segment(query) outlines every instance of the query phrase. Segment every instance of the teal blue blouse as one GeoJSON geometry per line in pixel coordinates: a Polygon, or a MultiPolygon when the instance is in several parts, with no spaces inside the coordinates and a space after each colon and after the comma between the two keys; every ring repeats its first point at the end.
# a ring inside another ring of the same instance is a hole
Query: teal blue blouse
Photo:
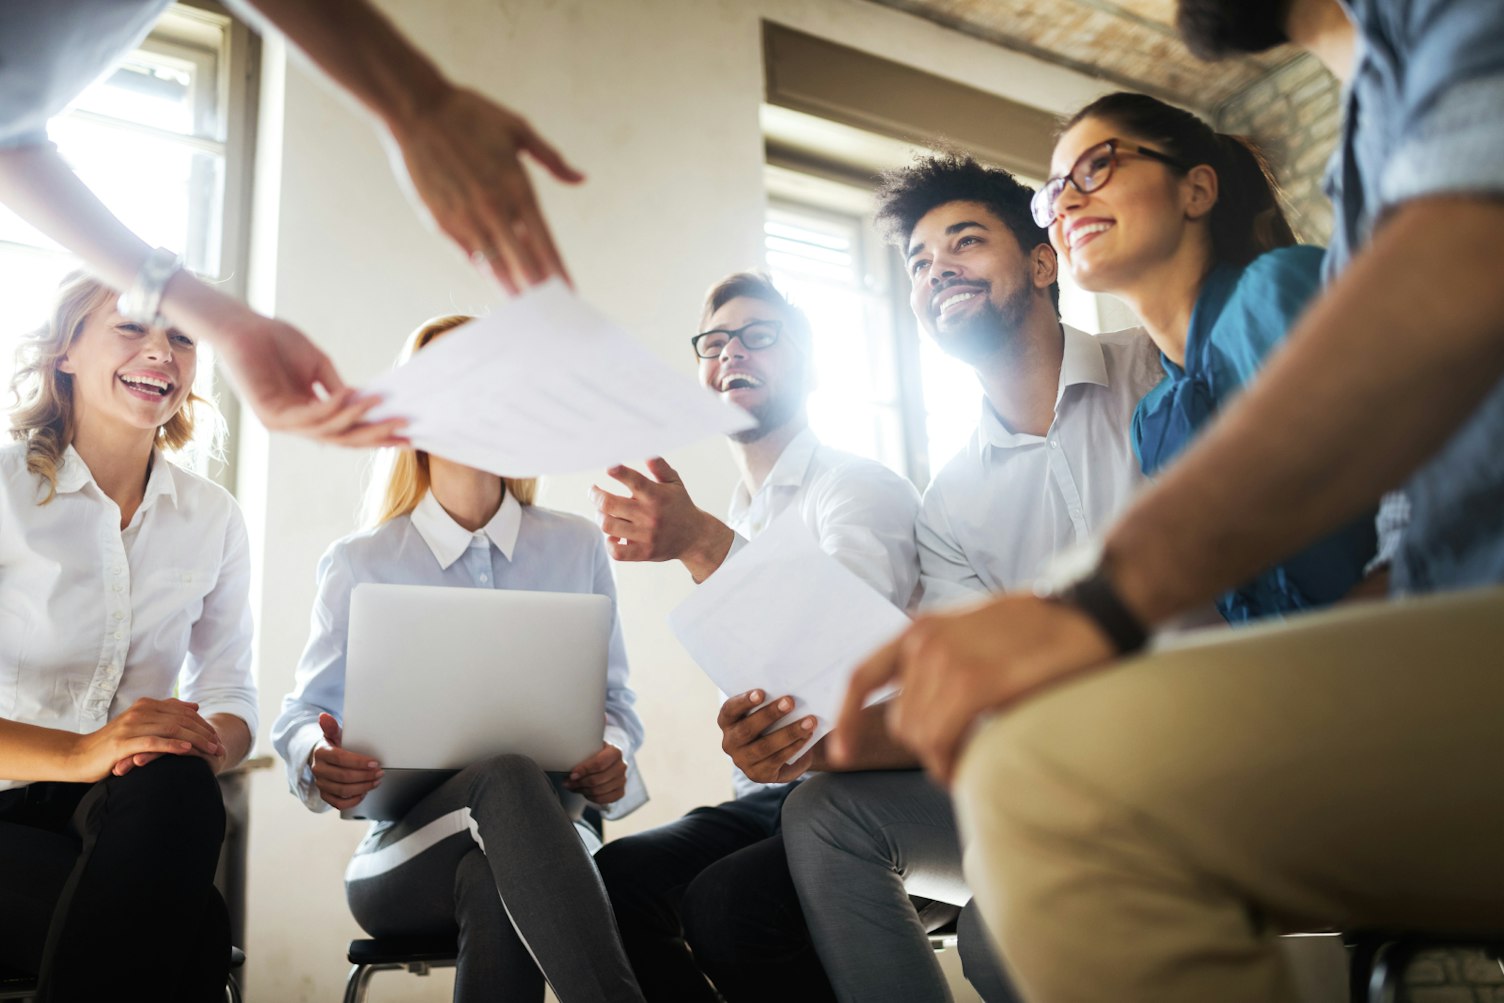
{"type": "MultiPolygon", "coordinates": [[[[1187,337],[1184,368],[1162,355],[1166,378],[1143,398],[1133,417],[1132,441],[1144,473],[1152,476],[1172,461],[1225,404],[1251,382],[1321,286],[1323,249],[1299,244],[1267,252],[1243,268],[1221,264],[1206,278],[1194,308],[1187,337]]],[[[1216,604],[1225,618],[1234,623],[1327,605],[1345,596],[1360,580],[1377,547],[1373,511],[1221,597],[1216,604]]],[[[1290,506],[1300,505],[1300,498],[1289,498],[1290,506]]]]}

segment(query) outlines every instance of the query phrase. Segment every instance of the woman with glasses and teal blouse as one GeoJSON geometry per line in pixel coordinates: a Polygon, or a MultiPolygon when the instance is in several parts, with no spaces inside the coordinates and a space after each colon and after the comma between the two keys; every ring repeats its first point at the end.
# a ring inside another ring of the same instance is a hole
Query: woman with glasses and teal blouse
{"type": "MultiPolygon", "coordinates": [[[[1160,350],[1166,378],[1142,400],[1134,416],[1132,441],[1145,473],[1152,475],[1170,463],[1231,398],[1252,381],[1321,286],[1323,248],[1298,244],[1279,204],[1277,190],[1258,151],[1240,138],[1217,133],[1194,115],[1143,95],[1118,92],[1093,102],[1068,121],[1055,146],[1051,180],[1034,196],[1034,214],[1080,286],[1120,297],[1136,312],[1160,350]]],[[[1222,615],[1232,623],[1323,606],[1346,597],[1361,582],[1377,551],[1374,513],[1368,511],[1343,528],[1218,599],[1222,615]]],[[[1301,505],[1301,485],[1291,484],[1289,506],[1301,505]]],[[[1312,424],[1326,420],[1322,414],[1310,414],[1312,424]]],[[[1289,512],[1270,512],[1270,518],[1286,518],[1289,512]]]]}

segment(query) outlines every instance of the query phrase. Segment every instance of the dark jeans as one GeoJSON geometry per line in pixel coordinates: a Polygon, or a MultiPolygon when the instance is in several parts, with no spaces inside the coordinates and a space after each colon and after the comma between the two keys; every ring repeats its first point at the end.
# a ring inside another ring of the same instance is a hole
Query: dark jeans
{"type": "Polygon", "coordinates": [[[231,950],[228,915],[212,882],[226,822],[220,792],[208,764],[197,758],[166,756],[144,767],[92,784],[42,783],[0,793],[0,965],[40,974],[40,1001],[222,1001],[231,950]]]}
{"type": "Polygon", "coordinates": [[[648,1003],[713,1003],[722,998],[731,1003],[826,1003],[835,999],[812,945],[784,854],[778,815],[791,786],[762,791],[715,807],[700,808],[671,823],[608,843],[595,858],[609,893],[624,946],[648,1003]]]}

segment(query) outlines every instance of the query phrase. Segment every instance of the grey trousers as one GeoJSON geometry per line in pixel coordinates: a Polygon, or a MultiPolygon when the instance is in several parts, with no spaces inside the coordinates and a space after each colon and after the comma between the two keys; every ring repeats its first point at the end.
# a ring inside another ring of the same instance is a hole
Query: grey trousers
{"type": "Polygon", "coordinates": [[[979,920],[964,878],[958,830],[949,797],[917,770],[823,774],[806,780],[785,802],[782,822],[788,863],[817,952],[838,998],[845,1003],[950,1003],[952,998],[911,895],[964,907],[958,929],[958,947],[966,976],[987,1003],[1009,1003],[1016,999],[979,920]]]}
{"type": "Polygon", "coordinates": [[[644,1003],[622,948],[603,885],[561,798],[572,798],[576,815],[584,801],[560,789],[529,759],[519,756],[499,756],[466,768],[420,802],[404,818],[391,826],[374,828],[358,849],[346,872],[346,891],[352,914],[364,929],[376,937],[435,936],[458,932],[459,953],[454,998],[459,1003],[487,1000],[542,1001],[545,978],[562,1003],[644,1003]]]}

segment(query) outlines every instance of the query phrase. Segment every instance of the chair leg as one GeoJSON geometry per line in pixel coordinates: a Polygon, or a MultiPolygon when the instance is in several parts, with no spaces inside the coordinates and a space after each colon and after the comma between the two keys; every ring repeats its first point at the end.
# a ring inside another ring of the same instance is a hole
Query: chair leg
{"type": "Polygon", "coordinates": [[[406,967],[398,962],[389,964],[353,965],[347,980],[343,1003],[365,1003],[371,978],[378,972],[400,970],[406,967]]]}

